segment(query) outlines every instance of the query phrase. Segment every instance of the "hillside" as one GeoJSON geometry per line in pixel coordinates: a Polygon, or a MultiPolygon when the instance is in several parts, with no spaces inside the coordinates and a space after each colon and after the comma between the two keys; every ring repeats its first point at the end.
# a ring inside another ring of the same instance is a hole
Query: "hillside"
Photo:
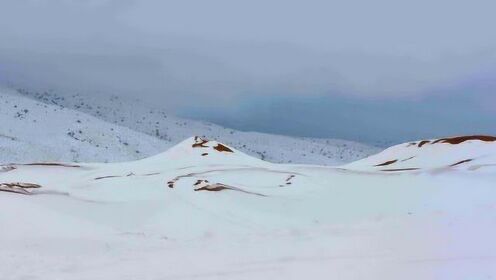
{"type": "Polygon", "coordinates": [[[152,155],[164,150],[169,147],[168,143],[147,135],[118,125],[110,124],[89,115],[55,105],[49,105],[29,99],[9,90],[0,89],[0,163],[35,161],[96,161],[100,162],[121,161],[137,159],[152,155]]]}
{"type": "Polygon", "coordinates": [[[450,144],[452,138],[432,142],[428,152],[417,157],[427,157],[440,151],[435,157],[445,167],[425,166],[421,169],[390,172],[352,168],[355,164],[362,166],[405,155],[403,145],[356,163],[337,167],[277,164],[261,161],[225,144],[193,136],[164,152],[142,160],[118,163],[39,163],[3,165],[0,174],[0,226],[0,271],[8,276],[2,279],[107,279],[270,279],[329,279],[329,275],[338,275],[340,279],[481,279],[493,274],[496,260],[491,254],[496,248],[493,241],[496,230],[494,222],[496,168],[462,169],[444,164],[463,157],[475,158],[486,157],[485,164],[495,166],[495,142],[472,138],[459,144],[450,144]]]}
{"type": "Polygon", "coordinates": [[[496,163],[496,137],[480,135],[474,135],[470,136],[462,136],[418,141],[406,143],[394,146],[372,156],[349,164],[345,166],[347,168],[372,171],[380,171],[384,172],[393,171],[402,171],[443,170],[453,168],[464,170],[473,170],[494,168],[496,163]]]}
{"type": "Polygon", "coordinates": [[[167,142],[169,148],[192,135],[198,135],[223,142],[252,156],[272,162],[281,163],[295,163],[333,165],[349,162],[363,158],[379,151],[380,149],[351,141],[332,139],[299,138],[253,132],[242,132],[226,128],[210,123],[184,119],[175,117],[160,108],[153,108],[141,101],[115,96],[108,97],[102,96],[92,98],[78,94],[74,94],[69,97],[60,96],[52,92],[35,92],[19,89],[19,93],[43,103],[71,109],[91,115],[107,122],[126,127],[149,135],[167,142]]]}

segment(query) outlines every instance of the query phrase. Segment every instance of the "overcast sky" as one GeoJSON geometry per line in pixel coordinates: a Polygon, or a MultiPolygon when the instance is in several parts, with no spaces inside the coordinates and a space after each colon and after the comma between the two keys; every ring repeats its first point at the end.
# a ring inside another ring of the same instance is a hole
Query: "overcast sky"
{"type": "Polygon", "coordinates": [[[389,140],[393,141],[449,134],[496,133],[496,38],[494,34],[496,3],[492,1],[419,0],[415,1],[381,0],[372,1],[290,0],[255,0],[245,1],[223,0],[185,0],[177,1],[155,0],[1,0],[0,8],[0,81],[35,88],[51,88],[63,93],[76,91],[91,94],[120,94],[132,96],[142,96],[145,100],[186,116],[207,119],[236,128],[305,136],[345,138],[367,141],[389,140]]]}

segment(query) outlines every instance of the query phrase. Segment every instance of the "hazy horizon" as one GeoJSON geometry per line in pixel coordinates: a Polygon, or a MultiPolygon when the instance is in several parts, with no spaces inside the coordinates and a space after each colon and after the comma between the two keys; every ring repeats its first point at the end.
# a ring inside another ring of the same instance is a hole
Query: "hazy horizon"
{"type": "Polygon", "coordinates": [[[411,3],[383,0],[372,3],[365,1],[265,1],[235,2],[223,0],[205,2],[201,1],[81,1],[59,0],[45,1],[8,0],[0,2],[0,83],[39,90],[52,89],[62,94],[116,95],[138,97],[147,102],[183,116],[207,120],[236,129],[276,133],[298,136],[341,138],[369,142],[386,141],[397,142],[412,139],[459,134],[496,134],[496,93],[496,39],[491,34],[496,21],[492,14],[496,6],[492,1],[461,2],[453,1],[419,1],[411,3]]]}

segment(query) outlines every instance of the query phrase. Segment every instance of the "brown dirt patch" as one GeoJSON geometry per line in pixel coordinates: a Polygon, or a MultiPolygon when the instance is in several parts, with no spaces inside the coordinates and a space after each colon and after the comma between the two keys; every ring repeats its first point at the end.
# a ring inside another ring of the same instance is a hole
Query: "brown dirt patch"
{"type": "Polygon", "coordinates": [[[292,174],[293,175],[290,175],[286,178],[285,183],[286,181],[285,185],[292,185],[292,179],[296,176],[292,174]]]}
{"type": "Polygon", "coordinates": [[[413,157],[410,157],[406,159],[401,160],[401,162],[404,162],[412,159],[416,157],[415,156],[411,156],[413,157]]]}
{"type": "Polygon", "coordinates": [[[194,139],[195,143],[191,146],[194,148],[207,148],[209,147],[204,145],[209,142],[209,141],[200,137],[196,136],[195,137],[194,139]]]}
{"type": "Polygon", "coordinates": [[[161,173],[159,172],[155,172],[153,173],[149,173],[141,175],[142,176],[151,176],[158,175],[161,173]]]}
{"type": "Polygon", "coordinates": [[[487,142],[494,142],[496,141],[496,137],[492,136],[480,135],[472,135],[470,136],[462,136],[449,138],[445,138],[439,139],[433,142],[432,144],[443,143],[453,144],[454,145],[462,143],[466,141],[475,140],[487,142]]]}
{"type": "MultiPolygon", "coordinates": [[[[176,182],[183,178],[191,177],[195,176],[195,173],[187,173],[189,174],[181,175],[177,176],[171,180],[167,182],[168,187],[170,188],[174,188],[176,182]]],[[[199,184],[198,180],[197,183],[199,184]]]]}
{"type": "Polygon", "coordinates": [[[380,171],[387,172],[392,172],[407,171],[413,171],[421,169],[419,168],[403,168],[399,169],[384,169],[380,171]]]}
{"type": "Polygon", "coordinates": [[[396,159],[394,160],[387,161],[385,162],[380,164],[374,165],[377,167],[390,165],[395,163],[399,160],[396,159]]]}
{"type": "Polygon", "coordinates": [[[216,192],[224,190],[229,190],[242,192],[248,194],[256,195],[265,197],[266,195],[254,192],[247,191],[240,188],[235,187],[227,185],[220,183],[214,183],[216,184],[212,184],[198,188],[194,189],[194,191],[211,191],[216,192]]]}
{"type": "Polygon", "coordinates": [[[13,182],[9,183],[0,183],[0,191],[16,193],[28,195],[31,194],[31,189],[41,188],[41,186],[37,184],[28,183],[16,182],[13,182]]]}
{"type": "Polygon", "coordinates": [[[214,149],[220,152],[228,152],[233,153],[233,150],[232,150],[226,146],[222,144],[219,144],[215,146],[214,149]]]}
{"type": "Polygon", "coordinates": [[[451,165],[450,166],[452,167],[466,163],[473,161],[473,159],[465,159],[467,160],[463,160],[458,162],[451,165]]]}
{"type": "Polygon", "coordinates": [[[46,166],[63,167],[77,168],[81,167],[80,165],[70,164],[60,163],[45,162],[41,163],[32,163],[22,164],[20,165],[29,166],[46,166]]]}
{"type": "Polygon", "coordinates": [[[210,181],[206,180],[197,180],[194,184],[194,186],[196,186],[204,182],[207,183],[210,181]]]}
{"type": "Polygon", "coordinates": [[[94,180],[98,180],[110,178],[120,178],[124,176],[112,175],[108,175],[110,176],[103,176],[94,178],[94,180]]]}
{"type": "Polygon", "coordinates": [[[220,184],[212,184],[214,185],[210,185],[202,187],[195,189],[195,191],[213,191],[215,192],[223,190],[227,190],[232,189],[224,185],[220,184]]]}
{"type": "Polygon", "coordinates": [[[431,142],[430,140],[424,140],[420,142],[419,141],[418,147],[421,148],[422,146],[431,142]]]}

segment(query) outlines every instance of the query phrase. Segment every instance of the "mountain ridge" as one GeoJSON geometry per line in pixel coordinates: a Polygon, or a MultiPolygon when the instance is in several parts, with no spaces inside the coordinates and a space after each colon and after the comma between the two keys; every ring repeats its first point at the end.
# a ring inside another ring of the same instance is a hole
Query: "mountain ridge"
{"type": "Polygon", "coordinates": [[[197,135],[220,141],[257,158],[279,163],[297,163],[334,165],[352,161],[367,156],[380,150],[379,148],[351,141],[332,139],[301,138],[253,132],[242,132],[205,122],[184,119],[175,117],[160,108],[153,108],[139,101],[116,96],[92,98],[79,94],[74,94],[68,97],[60,96],[52,92],[39,92],[17,89],[19,94],[44,103],[71,109],[86,113],[110,123],[127,127],[133,130],[144,133],[169,143],[168,148],[193,135],[197,135]]]}

